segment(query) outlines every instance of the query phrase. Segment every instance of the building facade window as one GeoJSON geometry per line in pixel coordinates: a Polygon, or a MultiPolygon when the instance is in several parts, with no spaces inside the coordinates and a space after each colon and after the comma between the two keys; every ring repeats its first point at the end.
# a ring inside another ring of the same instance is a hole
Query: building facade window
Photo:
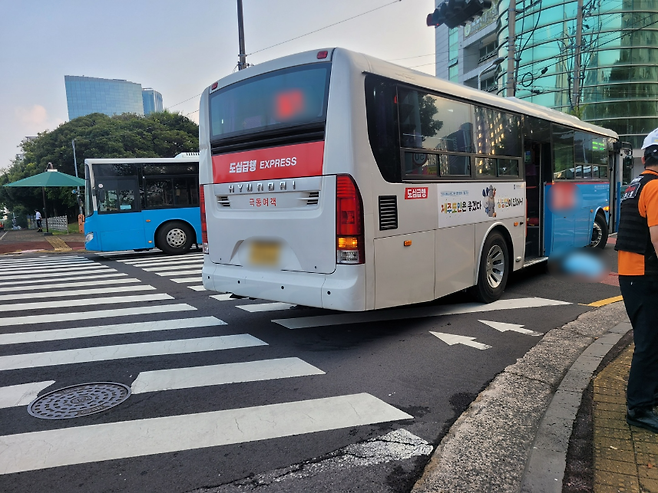
{"type": "MultiPolygon", "coordinates": [[[[541,5],[530,5],[527,9],[517,3],[516,26],[518,67],[515,97],[569,113],[578,105],[576,113],[584,120],[616,131],[622,140],[629,142],[638,150],[645,135],[658,126],[658,2],[641,0],[614,0],[585,2],[582,19],[581,62],[578,94],[574,95],[575,54],[578,0],[542,0],[541,5]]],[[[507,56],[508,18],[509,0],[501,0],[499,6],[499,56],[507,56]]],[[[502,88],[502,76],[497,81],[502,88]]]]}

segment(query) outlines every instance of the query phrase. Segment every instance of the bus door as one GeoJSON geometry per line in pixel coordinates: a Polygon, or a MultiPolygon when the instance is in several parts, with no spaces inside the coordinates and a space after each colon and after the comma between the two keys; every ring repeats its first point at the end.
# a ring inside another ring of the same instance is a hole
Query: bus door
{"type": "Polygon", "coordinates": [[[130,248],[141,248],[144,243],[143,237],[144,233],[140,215],[130,214],[139,211],[139,190],[136,176],[101,176],[96,177],[96,192],[99,216],[97,220],[100,231],[100,241],[103,251],[118,250],[126,250],[126,239],[130,239],[135,245],[130,248]]]}
{"type": "Polygon", "coordinates": [[[543,241],[544,234],[543,187],[543,177],[544,165],[548,156],[550,160],[550,143],[533,141],[526,139],[524,145],[524,156],[526,191],[526,237],[525,262],[544,256],[543,241]]]}

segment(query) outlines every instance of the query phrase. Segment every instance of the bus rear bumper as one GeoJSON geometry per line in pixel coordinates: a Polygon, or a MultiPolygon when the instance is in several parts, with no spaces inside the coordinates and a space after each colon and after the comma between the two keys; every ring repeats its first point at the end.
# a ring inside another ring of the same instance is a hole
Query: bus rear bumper
{"type": "Polygon", "coordinates": [[[208,290],[267,300],[328,309],[338,309],[346,311],[366,311],[365,281],[365,267],[361,265],[338,265],[332,274],[320,274],[310,273],[255,270],[243,267],[223,264],[213,264],[206,256],[202,273],[204,287],[208,290]]]}

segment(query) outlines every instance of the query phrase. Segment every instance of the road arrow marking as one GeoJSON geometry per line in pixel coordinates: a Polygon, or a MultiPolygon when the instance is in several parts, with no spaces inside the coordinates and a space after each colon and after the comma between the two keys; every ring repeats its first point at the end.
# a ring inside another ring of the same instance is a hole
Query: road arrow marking
{"type": "Polygon", "coordinates": [[[480,320],[478,321],[489,326],[492,328],[501,332],[512,331],[527,335],[534,336],[541,336],[542,333],[529,330],[530,329],[524,329],[523,325],[490,321],[480,320]]]}
{"type": "Polygon", "coordinates": [[[485,350],[491,348],[492,346],[480,343],[474,342],[475,337],[460,336],[451,334],[447,334],[438,332],[431,331],[429,332],[444,342],[449,345],[461,344],[472,347],[479,350],[485,350]]]}

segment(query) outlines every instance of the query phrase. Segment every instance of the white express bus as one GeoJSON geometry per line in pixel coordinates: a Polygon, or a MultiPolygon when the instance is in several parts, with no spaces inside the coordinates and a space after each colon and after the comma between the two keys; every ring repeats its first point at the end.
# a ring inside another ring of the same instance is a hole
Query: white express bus
{"type": "Polygon", "coordinates": [[[480,301],[490,302],[500,298],[510,273],[564,249],[606,243],[610,192],[609,169],[615,162],[618,134],[556,111],[462,86],[344,49],[339,48],[298,54],[267,62],[227,76],[204,91],[200,105],[200,184],[204,251],[203,282],[206,289],[243,296],[346,311],[361,311],[429,301],[470,287],[480,301]]]}

